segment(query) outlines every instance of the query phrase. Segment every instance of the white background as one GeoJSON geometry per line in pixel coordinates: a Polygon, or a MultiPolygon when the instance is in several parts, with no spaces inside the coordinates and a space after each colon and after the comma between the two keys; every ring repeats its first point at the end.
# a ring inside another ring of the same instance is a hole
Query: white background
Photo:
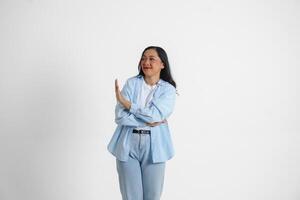
{"type": "Polygon", "coordinates": [[[221,1],[145,1],[131,0],[127,1],[71,0],[0,0],[0,200],[121,200],[114,157],[105,149],[116,126],[114,122],[114,79],[119,78],[122,86],[127,78],[137,74],[137,65],[143,49],[150,45],[162,46],[168,53],[173,74],[178,86],[176,107],[169,121],[176,152],[176,156],[168,162],[162,200],[300,200],[300,109],[299,105],[300,45],[300,2],[295,0],[279,1],[221,1]]]}

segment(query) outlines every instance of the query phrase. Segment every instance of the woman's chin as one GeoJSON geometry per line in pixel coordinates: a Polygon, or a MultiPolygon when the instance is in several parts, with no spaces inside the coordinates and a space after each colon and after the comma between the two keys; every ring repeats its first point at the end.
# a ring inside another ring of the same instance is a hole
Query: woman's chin
{"type": "Polygon", "coordinates": [[[149,76],[152,74],[153,73],[151,73],[147,70],[145,70],[143,71],[144,75],[149,76]]]}

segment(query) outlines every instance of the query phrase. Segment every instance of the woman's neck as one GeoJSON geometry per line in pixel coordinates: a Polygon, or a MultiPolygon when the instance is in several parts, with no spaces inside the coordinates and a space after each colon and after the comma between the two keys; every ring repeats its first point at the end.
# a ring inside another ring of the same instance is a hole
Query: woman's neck
{"type": "Polygon", "coordinates": [[[147,84],[151,86],[155,85],[159,80],[160,78],[159,74],[158,76],[144,76],[144,79],[147,84]]]}

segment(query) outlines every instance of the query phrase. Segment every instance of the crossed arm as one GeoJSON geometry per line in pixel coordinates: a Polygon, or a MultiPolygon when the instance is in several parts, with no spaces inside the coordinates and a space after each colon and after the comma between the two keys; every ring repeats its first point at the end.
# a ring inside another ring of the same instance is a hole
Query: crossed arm
{"type": "Polygon", "coordinates": [[[138,125],[157,126],[163,123],[167,123],[167,117],[171,114],[173,107],[174,102],[173,95],[167,94],[161,98],[152,101],[152,106],[145,108],[139,108],[137,104],[131,102],[129,96],[129,91],[133,89],[126,83],[121,92],[117,80],[115,80],[115,93],[118,104],[117,103],[116,114],[118,120],[117,121],[121,123],[126,121],[126,125],[133,125],[138,124],[138,125]]]}

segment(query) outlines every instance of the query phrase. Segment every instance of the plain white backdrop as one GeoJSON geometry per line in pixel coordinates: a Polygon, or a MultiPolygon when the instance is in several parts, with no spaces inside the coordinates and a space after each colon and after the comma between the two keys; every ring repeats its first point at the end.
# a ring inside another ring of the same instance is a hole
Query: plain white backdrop
{"type": "Polygon", "coordinates": [[[176,156],[168,162],[162,200],[300,200],[300,194],[300,85],[299,81],[300,71],[300,2],[295,0],[279,1],[220,1],[164,1],[52,0],[0,0],[0,200],[121,200],[115,164],[115,158],[105,149],[115,129],[114,116],[115,99],[114,92],[114,79],[118,78],[122,86],[126,79],[138,73],[137,66],[143,49],[151,44],[163,47],[168,53],[173,74],[178,86],[176,107],[169,121],[176,152],[176,156]]]}

